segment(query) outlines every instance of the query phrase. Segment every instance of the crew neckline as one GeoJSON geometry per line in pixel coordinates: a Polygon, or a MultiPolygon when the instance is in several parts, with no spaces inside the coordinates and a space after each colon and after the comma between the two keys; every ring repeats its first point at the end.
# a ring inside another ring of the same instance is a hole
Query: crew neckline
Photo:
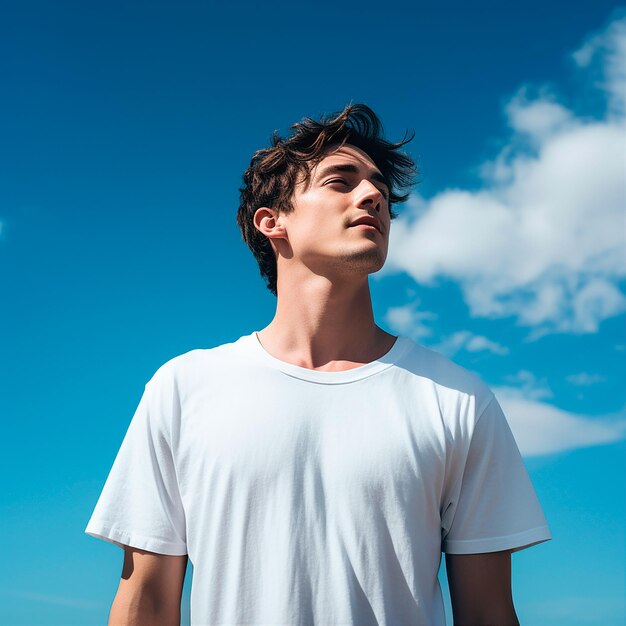
{"type": "Polygon", "coordinates": [[[384,355],[373,361],[347,370],[334,372],[314,370],[289,363],[271,355],[263,346],[258,336],[258,331],[254,331],[242,338],[248,345],[251,351],[256,357],[267,365],[288,375],[300,379],[319,383],[330,384],[347,383],[363,379],[386,369],[395,364],[408,349],[411,343],[409,337],[398,335],[393,345],[384,355]]]}

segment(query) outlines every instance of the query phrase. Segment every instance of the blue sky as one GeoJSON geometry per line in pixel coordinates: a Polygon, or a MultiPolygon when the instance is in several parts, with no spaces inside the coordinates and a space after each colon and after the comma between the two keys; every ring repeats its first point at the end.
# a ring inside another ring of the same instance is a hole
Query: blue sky
{"type": "MultiPolygon", "coordinates": [[[[0,28],[2,149],[0,153],[0,410],[4,423],[2,511],[4,566],[0,575],[0,623],[14,625],[104,624],[121,573],[122,551],[83,532],[146,382],[165,360],[194,348],[215,346],[266,326],[276,306],[234,221],[241,175],[253,152],[299,119],[341,109],[348,101],[368,103],[381,116],[388,138],[399,139],[409,127],[417,134],[407,150],[420,162],[421,181],[393,224],[387,265],[370,279],[377,322],[390,332],[407,334],[478,373],[497,393],[516,436],[552,530],[554,540],[513,555],[514,600],[522,623],[542,626],[619,625],[625,617],[625,445],[626,265],[624,209],[624,139],[626,60],[626,11],[609,2],[530,2],[524,4],[404,2],[382,5],[365,2],[344,8],[332,2],[263,4],[22,2],[4,6],[0,28]]],[[[183,607],[188,603],[191,570],[187,577],[183,607]]]]}

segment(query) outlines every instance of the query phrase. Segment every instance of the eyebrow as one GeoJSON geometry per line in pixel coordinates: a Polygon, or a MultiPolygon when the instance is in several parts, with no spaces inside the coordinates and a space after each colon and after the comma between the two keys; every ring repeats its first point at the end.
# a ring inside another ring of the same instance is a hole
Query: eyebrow
{"type": "MultiPolygon", "coordinates": [[[[334,164],[336,165],[331,165],[324,168],[314,177],[318,180],[330,174],[345,172],[357,174],[359,173],[359,168],[353,164],[334,164]]],[[[376,171],[370,173],[369,179],[382,183],[389,189],[390,185],[389,184],[383,175],[376,171]]]]}

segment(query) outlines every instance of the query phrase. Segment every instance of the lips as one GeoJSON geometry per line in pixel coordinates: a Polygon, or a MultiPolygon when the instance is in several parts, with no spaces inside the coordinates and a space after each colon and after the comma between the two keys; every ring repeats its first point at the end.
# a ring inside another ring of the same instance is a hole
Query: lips
{"type": "Polygon", "coordinates": [[[364,216],[354,221],[350,226],[356,226],[362,224],[369,225],[375,227],[382,235],[382,227],[380,223],[377,219],[373,217],[368,215],[369,216],[364,216]]]}

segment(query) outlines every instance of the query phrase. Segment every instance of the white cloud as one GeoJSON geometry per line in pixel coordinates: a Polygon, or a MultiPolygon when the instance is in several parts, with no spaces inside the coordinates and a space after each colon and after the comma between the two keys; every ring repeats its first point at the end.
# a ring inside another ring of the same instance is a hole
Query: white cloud
{"type": "Polygon", "coordinates": [[[587,38],[581,47],[572,54],[573,60],[579,67],[593,72],[599,79],[594,82],[594,86],[606,92],[608,96],[608,115],[612,118],[622,119],[626,113],[626,18],[615,18],[606,28],[587,38]]]}
{"type": "Polygon", "coordinates": [[[450,357],[461,349],[471,352],[488,351],[498,355],[505,355],[509,353],[509,349],[481,335],[475,335],[467,330],[458,331],[447,337],[438,344],[430,347],[450,357]]]}
{"type": "Polygon", "coordinates": [[[465,346],[465,350],[472,352],[482,351],[486,350],[499,355],[505,355],[509,353],[509,349],[483,336],[475,335],[469,339],[465,346]]]}
{"type": "Polygon", "coordinates": [[[571,383],[578,386],[590,386],[595,384],[606,380],[607,379],[603,376],[595,374],[590,374],[585,372],[581,372],[581,373],[573,375],[567,376],[566,380],[571,383]]]}
{"type": "Polygon", "coordinates": [[[506,381],[513,384],[518,393],[529,399],[536,400],[553,397],[554,395],[545,378],[539,380],[532,371],[524,370],[520,370],[514,375],[505,376],[506,381]]]}
{"type": "MultiPolygon", "coordinates": [[[[422,341],[433,336],[433,330],[426,322],[430,320],[436,320],[438,316],[432,312],[419,310],[419,300],[413,299],[408,305],[388,308],[385,315],[386,322],[397,332],[410,336],[417,341],[422,341]]],[[[454,333],[435,345],[429,343],[429,347],[450,356],[462,349],[472,352],[488,351],[498,355],[505,355],[509,353],[508,348],[482,335],[476,335],[468,330],[462,330],[454,333]]]]}
{"type": "Polygon", "coordinates": [[[549,91],[544,91],[539,99],[533,100],[528,98],[528,91],[527,87],[522,87],[506,106],[505,111],[511,128],[519,133],[523,133],[529,138],[540,144],[551,136],[574,126],[574,116],[569,110],[557,102],[553,95],[549,91]]]}
{"type": "Polygon", "coordinates": [[[522,454],[526,456],[534,456],[551,454],[568,450],[606,444],[621,440],[626,437],[626,421],[623,416],[588,416],[571,413],[544,402],[526,397],[525,393],[519,389],[508,387],[494,387],[493,390],[503,409],[522,454]]]}
{"type": "Polygon", "coordinates": [[[392,307],[388,308],[385,315],[385,319],[390,326],[397,332],[411,337],[417,341],[421,339],[433,335],[432,330],[425,321],[437,319],[437,315],[432,312],[419,310],[420,300],[414,300],[405,306],[392,307]]]}
{"type": "Polygon", "coordinates": [[[602,120],[590,120],[570,110],[545,86],[533,97],[529,86],[523,85],[504,107],[512,137],[499,154],[479,168],[483,183],[481,190],[448,189],[427,200],[416,193],[407,204],[407,211],[393,222],[388,262],[381,272],[405,271],[418,282],[431,286],[439,276],[456,279],[473,316],[499,317],[514,316],[520,325],[532,327],[532,339],[548,332],[594,333],[604,319],[626,312],[626,298],[619,285],[626,277],[626,186],[624,166],[626,159],[625,89],[626,81],[626,17],[614,21],[603,31],[588,39],[572,57],[589,82],[604,91],[608,106],[602,120]],[[603,80],[592,80],[599,73],[603,80]]]}

